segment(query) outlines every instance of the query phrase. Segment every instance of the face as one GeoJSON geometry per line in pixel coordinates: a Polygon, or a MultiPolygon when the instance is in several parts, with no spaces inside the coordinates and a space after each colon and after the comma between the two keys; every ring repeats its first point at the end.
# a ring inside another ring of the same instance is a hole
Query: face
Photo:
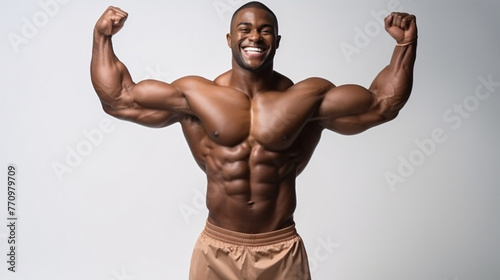
{"type": "Polygon", "coordinates": [[[242,68],[248,70],[256,71],[272,64],[276,50],[279,46],[280,37],[277,33],[277,27],[272,15],[262,9],[254,8],[247,8],[238,12],[235,16],[231,26],[231,33],[227,34],[227,42],[232,51],[234,61],[242,68]]]}

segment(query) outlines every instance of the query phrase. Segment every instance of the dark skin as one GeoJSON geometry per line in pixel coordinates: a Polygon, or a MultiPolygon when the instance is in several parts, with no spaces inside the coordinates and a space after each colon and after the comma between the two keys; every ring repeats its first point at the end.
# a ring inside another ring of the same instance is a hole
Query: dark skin
{"type": "Polygon", "coordinates": [[[272,16],[261,8],[246,8],[236,14],[227,38],[228,45],[232,50],[232,69],[222,74],[213,81],[194,76],[184,77],[169,84],[160,81],[148,80],[135,83],[126,68],[114,54],[110,38],[121,29],[128,15],[117,7],[109,7],[98,21],[94,30],[94,41],[91,68],[92,81],[105,112],[115,117],[151,127],[163,127],[176,123],[180,123],[195,160],[207,177],[207,206],[209,210],[208,222],[223,228],[244,233],[261,233],[280,229],[292,224],[296,201],[295,183],[297,177],[307,165],[324,129],[344,134],[355,134],[395,118],[409,97],[412,86],[413,67],[415,62],[417,30],[415,16],[403,13],[393,13],[385,19],[386,31],[400,44],[410,44],[395,47],[390,64],[381,71],[368,89],[357,85],[336,86],[325,79],[311,78],[295,84],[289,79],[273,70],[273,59],[280,40],[272,16]]]}

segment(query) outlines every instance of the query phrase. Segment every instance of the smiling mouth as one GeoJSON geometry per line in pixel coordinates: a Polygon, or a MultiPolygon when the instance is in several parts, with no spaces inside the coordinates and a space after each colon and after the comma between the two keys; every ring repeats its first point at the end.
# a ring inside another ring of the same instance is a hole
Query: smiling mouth
{"type": "Polygon", "coordinates": [[[261,54],[265,51],[265,49],[257,47],[244,47],[243,50],[248,54],[252,54],[256,55],[261,54]]]}

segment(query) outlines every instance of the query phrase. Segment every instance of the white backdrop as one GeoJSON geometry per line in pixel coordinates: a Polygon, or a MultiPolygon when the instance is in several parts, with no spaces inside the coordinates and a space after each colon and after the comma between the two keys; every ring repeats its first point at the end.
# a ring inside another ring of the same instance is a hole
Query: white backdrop
{"type": "MultiPolygon", "coordinates": [[[[108,5],[119,6],[130,14],[124,29],[114,39],[116,54],[128,67],[135,80],[153,78],[170,82],[180,77],[193,74],[213,78],[230,68],[230,50],[224,42],[232,12],[244,2],[239,0],[133,1],[30,0],[5,2],[1,10],[0,137],[0,279],[52,280],[65,279],[122,280],[187,279],[191,249],[205,222],[204,175],[194,163],[178,125],[163,129],[152,129],[114,119],[103,112],[89,78],[93,25],[108,5]],[[15,213],[15,230],[11,231],[8,210],[8,167],[12,164],[16,166],[15,213]],[[15,273],[8,270],[14,263],[9,263],[13,239],[15,243],[15,273]]],[[[500,205],[499,174],[500,158],[498,125],[500,98],[500,31],[500,1],[469,1],[366,0],[356,1],[267,0],[266,4],[277,13],[283,38],[276,59],[276,69],[296,81],[312,76],[324,77],[337,84],[354,83],[368,86],[374,77],[388,62],[395,43],[383,29],[379,20],[390,10],[407,11],[416,15],[419,29],[419,46],[412,97],[396,120],[355,136],[343,136],[326,132],[306,171],[298,179],[297,226],[306,243],[314,279],[400,279],[431,280],[500,279],[500,205]]]]}

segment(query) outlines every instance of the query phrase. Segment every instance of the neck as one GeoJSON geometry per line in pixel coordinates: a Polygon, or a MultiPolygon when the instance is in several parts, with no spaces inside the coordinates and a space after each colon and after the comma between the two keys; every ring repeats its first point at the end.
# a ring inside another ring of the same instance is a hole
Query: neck
{"type": "Polygon", "coordinates": [[[234,88],[243,92],[250,97],[252,97],[261,92],[272,89],[275,83],[273,65],[272,63],[258,70],[250,70],[242,68],[233,61],[233,65],[230,77],[229,85],[234,88]]]}

